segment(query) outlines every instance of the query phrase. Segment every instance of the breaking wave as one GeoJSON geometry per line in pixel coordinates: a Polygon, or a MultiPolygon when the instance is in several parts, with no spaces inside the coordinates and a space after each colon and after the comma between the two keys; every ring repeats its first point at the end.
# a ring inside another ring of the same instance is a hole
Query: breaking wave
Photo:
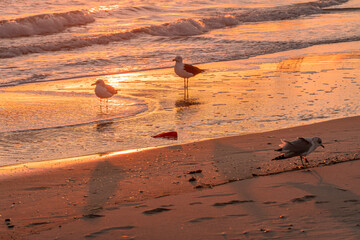
{"type": "MultiPolygon", "coordinates": [[[[278,7],[246,10],[199,19],[187,18],[189,19],[180,19],[174,22],[137,28],[122,32],[92,37],[81,37],[55,42],[47,42],[40,44],[25,45],[0,48],[0,58],[10,58],[27,54],[54,51],[71,50],[96,45],[102,45],[125,40],[129,40],[144,35],[173,37],[171,36],[192,36],[204,34],[212,30],[229,27],[251,22],[277,21],[282,20],[292,19],[315,14],[320,14],[324,12],[323,8],[344,3],[349,0],[324,0],[313,2],[296,4],[278,7]]],[[[10,34],[21,36],[21,34],[45,34],[63,31],[67,27],[89,23],[95,21],[93,17],[86,12],[82,11],[76,11],[61,14],[41,15],[13,21],[4,21],[0,22],[0,36],[6,37],[10,34]],[[26,31],[27,29],[29,33],[21,33],[26,31]],[[8,26],[9,30],[4,29],[8,26]],[[19,30],[15,30],[18,26],[19,30]],[[24,31],[20,30],[24,27],[24,31]]]]}
{"type": "Polygon", "coordinates": [[[60,13],[44,14],[10,20],[4,20],[0,21],[0,38],[11,38],[24,37],[36,35],[41,35],[57,33],[61,32],[70,27],[88,24],[95,21],[94,17],[87,11],[69,11],[71,12],[60,13]]]}

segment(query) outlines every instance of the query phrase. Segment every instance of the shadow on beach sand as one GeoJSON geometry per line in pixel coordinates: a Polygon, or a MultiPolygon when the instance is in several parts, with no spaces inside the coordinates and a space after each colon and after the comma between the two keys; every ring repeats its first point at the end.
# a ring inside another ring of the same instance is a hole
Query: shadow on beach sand
{"type": "Polygon", "coordinates": [[[89,191],[88,189],[87,205],[85,205],[83,210],[84,216],[88,216],[90,217],[102,210],[109,200],[110,200],[114,197],[117,190],[119,182],[124,178],[122,169],[112,164],[108,161],[100,161],[97,165],[92,171],[90,179],[88,183],[89,191]]]}

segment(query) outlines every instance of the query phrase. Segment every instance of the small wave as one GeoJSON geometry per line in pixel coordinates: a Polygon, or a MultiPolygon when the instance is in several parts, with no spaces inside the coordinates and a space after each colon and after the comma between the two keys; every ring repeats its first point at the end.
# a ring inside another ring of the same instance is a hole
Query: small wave
{"type": "Polygon", "coordinates": [[[356,7],[352,8],[334,8],[324,9],[324,11],[329,13],[340,12],[353,12],[360,11],[360,8],[359,7],[356,7]]]}
{"type": "MultiPolygon", "coordinates": [[[[94,95],[90,93],[69,92],[39,91],[35,90],[33,91],[8,91],[2,94],[15,94],[24,95],[22,99],[26,99],[31,97],[31,110],[25,111],[18,109],[11,104],[4,110],[4,116],[0,120],[0,133],[14,133],[40,131],[48,129],[55,129],[82,126],[126,119],[150,111],[148,102],[142,98],[130,96],[113,96],[107,110],[108,112],[99,114],[98,107],[98,100],[94,99],[94,95]],[[12,119],[20,119],[16,124],[12,124],[12,119]],[[71,104],[64,104],[68,101],[71,101],[71,104]]],[[[23,102],[22,100],[17,103],[21,105],[23,102]]]]}
{"type": "Polygon", "coordinates": [[[135,33],[144,33],[155,36],[191,36],[203,34],[212,30],[239,25],[244,23],[255,22],[275,21],[282,20],[293,19],[302,16],[317,14],[323,12],[322,8],[340,4],[349,1],[347,0],[330,0],[326,1],[322,1],[305,3],[269,8],[263,8],[244,11],[237,13],[231,13],[200,19],[180,19],[175,22],[139,28],[131,31],[135,33]]]}
{"type": "Polygon", "coordinates": [[[95,20],[89,12],[85,11],[72,11],[63,13],[44,14],[38,15],[21,18],[10,20],[4,20],[0,21],[0,38],[13,38],[30,36],[37,35],[41,35],[57,33],[64,31],[67,28],[75,26],[83,25],[94,22],[95,20]]]}
{"type": "Polygon", "coordinates": [[[154,6],[146,6],[148,5],[140,6],[124,7],[114,4],[116,5],[102,6],[89,9],[89,13],[90,12],[96,15],[94,16],[114,15],[120,16],[121,15],[130,15],[135,13],[136,14],[141,14],[145,12],[156,12],[163,11],[163,10],[154,6]]]}
{"type": "Polygon", "coordinates": [[[133,39],[145,34],[155,36],[173,37],[180,36],[194,36],[203,34],[212,30],[234,26],[249,22],[276,21],[296,18],[303,16],[315,14],[324,12],[322,8],[340,4],[349,0],[324,0],[322,1],[296,4],[292,5],[270,8],[266,8],[243,11],[239,13],[234,13],[199,19],[187,18],[189,19],[180,19],[174,22],[137,28],[127,31],[93,37],[75,38],[57,42],[48,42],[40,44],[8,47],[0,48],[0,58],[10,58],[28,54],[54,51],[71,50],[96,45],[102,45],[120,41],[133,39]]]}

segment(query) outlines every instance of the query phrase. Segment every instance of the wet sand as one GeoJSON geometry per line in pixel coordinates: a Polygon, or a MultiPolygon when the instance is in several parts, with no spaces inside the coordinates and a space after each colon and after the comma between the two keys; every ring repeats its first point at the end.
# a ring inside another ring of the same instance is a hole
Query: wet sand
{"type": "Polygon", "coordinates": [[[58,236],[62,239],[75,239],[105,235],[105,239],[113,234],[123,233],[129,239],[157,239],[162,234],[176,234],[181,240],[193,235],[195,240],[204,236],[208,239],[218,239],[220,235],[243,237],[243,232],[249,232],[249,237],[268,236],[296,236],[302,231],[311,236],[327,237],[322,221],[329,221],[326,229],[337,229],[344,236],[357,237],[359,227],[354,223],[359,220],[359,189],[357,169],[359,161],[331,165],[339,162],[359,159],[360,127],[360,117],[353,117],[320,123],[262,133],[215,139],[129,153],[115,153],[91,156],[67,161],[30,163],[16,166],[0,168],[1,220],[4,224],[0,235],[17,239],[49,239],[58,236]],[[325,149],[319,149],[310,155],[308,170],[301,170],[301,164],[298,158],[281,161],[270,161],[276,154],[275,149],[281,138],[292,139],[298,136],[314,136],[321,136],[324,140],[325,149]],[[331,216],[334,212],[341,215],[344,207],[349,212],[340,219],[331,216]],[[343,230],[342,223],[350,220],[350,227],[343,230]],[[292,171],[284,174],[259,177],[257,176],[292,171]],[[169,231],[163,231],[160,224],[167,224],[169,231]],[[187,231],[177,228],[180,226],[186,227],[187,231]],[[324,215],[316,214],[325,210],[324,215]],[[9,223],[4,221],[10,219],[9,223]]]}

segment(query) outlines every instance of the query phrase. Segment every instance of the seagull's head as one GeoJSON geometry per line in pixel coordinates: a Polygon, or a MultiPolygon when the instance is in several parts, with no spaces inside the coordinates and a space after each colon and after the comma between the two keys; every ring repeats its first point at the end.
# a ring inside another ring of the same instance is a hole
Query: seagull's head
{"type": "Polygon", "coordinates": [[[324,144],[323,146],[321,138],[317,137],[313,137],[312,139],[313,143],[317,146],[316,147],[320,146],[324,148],[324,144]]]}
{"type": "Polygon", "coordinates": [[[177,56],[172,60],[180,63],[182,63],[183,60],[181,56],[177,56]]]}
{"type": "Polygon", "coordinates": [[[102,79],[98,79],[95,83],[92,84],[92,86],[95,85],[105,85],[105,83],[102,79]]]}

